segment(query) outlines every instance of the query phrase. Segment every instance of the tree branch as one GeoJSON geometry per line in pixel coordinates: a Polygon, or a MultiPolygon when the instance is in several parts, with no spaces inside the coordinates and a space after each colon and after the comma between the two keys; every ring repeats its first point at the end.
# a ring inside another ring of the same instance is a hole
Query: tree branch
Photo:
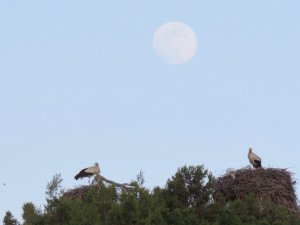
{"type": "Polygon", "coordinates": [[[117,187],[125,189],[126,189],[127,191],[135,188],[137,187],[133,185],[128,183],[118,183],[114,181],[108,179],[100,175],[97,175],[95,178],[95,179],[99,184],[102,180],[103,181],[117,187]]]}

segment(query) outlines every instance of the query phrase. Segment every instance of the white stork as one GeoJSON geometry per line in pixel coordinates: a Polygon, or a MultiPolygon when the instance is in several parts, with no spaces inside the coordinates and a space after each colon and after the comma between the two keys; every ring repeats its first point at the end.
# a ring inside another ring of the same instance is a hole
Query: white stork
{"type": "Polygon", "coordinates": [[[83,169],[73,178],[77,180],[80,178],[83,179],[81,178],[88,177],[90,179],[93,175],[97,175],[100,174],[100,169],[98,163],[95,163],[94,166],[93,166],[86,168],[83,169]]]}
{"type": "Polygon", "coordinates": [[[248,158],[250,162],[253,166],[254,168],[258,168],[262,167],[261,162],[261,158],[252,151],[252,148],[250,148],[249,147],[248,158]]]}

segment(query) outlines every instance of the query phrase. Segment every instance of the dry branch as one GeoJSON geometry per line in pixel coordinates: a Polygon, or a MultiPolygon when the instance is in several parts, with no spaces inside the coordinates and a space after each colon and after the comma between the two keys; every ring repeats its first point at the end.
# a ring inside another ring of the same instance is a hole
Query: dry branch
{"type": "Polygon", "coordinates": [[[114,181],[108,179],[100,175],[98,175],[98,177],[97,175],[95,179],[97,182],[98,183],[102,182],[100,181],[105,181],[105,182],[117,187],[122,188],[127,190],[127,191],[131,189],[136,188],[136,186],[131,185],[133,184],[125,183],[118,183],[114,181]]]}

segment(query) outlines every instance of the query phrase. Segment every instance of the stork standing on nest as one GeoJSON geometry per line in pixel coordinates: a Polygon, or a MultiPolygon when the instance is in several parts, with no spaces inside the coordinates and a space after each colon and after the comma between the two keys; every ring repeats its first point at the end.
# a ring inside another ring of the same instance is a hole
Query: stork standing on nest
{"type": "Polygon", "coordinates": [[[83,169],[73,178],[77,180],[80,178],[81,179],[87,177],[89,178],[89,184],[90,182],[90,177],[92,177],[94,175],[99,175],[100,173],[100,169],[98,163],[95,163],[94,166],[93,166],[86,168],[83,169]]]}
{"type": "Polygon", "coordinates": [[[249,148],[248,157],[248,158],[250,162],[253,166],[255,168],[260,168],[262,167],[261,162],[261,158],[252,151],[252,148],[249,148]]]}

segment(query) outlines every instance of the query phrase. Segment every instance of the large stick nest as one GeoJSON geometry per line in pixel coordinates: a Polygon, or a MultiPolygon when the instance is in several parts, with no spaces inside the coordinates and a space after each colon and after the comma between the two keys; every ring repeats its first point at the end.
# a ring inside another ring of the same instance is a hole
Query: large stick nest
{"type": "Polygon", "coordinates": [[[299,207],[297,203],[297,199],[294,187],[295,181],[293,181],[292,175],[287,169],[265,168],[254,169],[242,168],[244,169],[235,170],[229,169],[226,174],[218,178],[216,184],[216,192],[223,194],[226,200],[229,201],[242,198],[250,194],[254,195],[258,204],[261,204],[264,199],[268,199],[272,200],[275,204],[286,207],[289,211],[299,213],[299,207]]]}

